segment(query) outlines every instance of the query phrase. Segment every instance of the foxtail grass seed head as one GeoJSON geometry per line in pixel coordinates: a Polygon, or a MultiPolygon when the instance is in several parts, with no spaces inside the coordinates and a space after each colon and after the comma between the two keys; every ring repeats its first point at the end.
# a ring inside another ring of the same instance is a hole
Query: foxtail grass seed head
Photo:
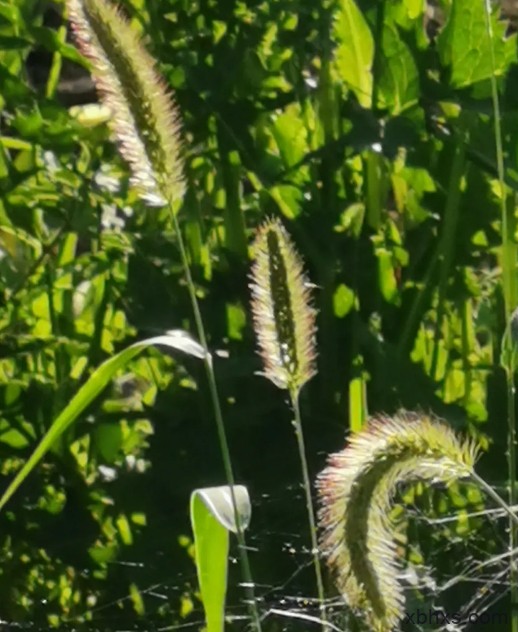
{"type": "Polygon", "coordinates": [[[122,155],[129,165],[131,172],[131,180],[140,192],[142,198],[150,205],[159,206],[182,199],[185,190],[178,115],[164,83],[157,73],[154,60],[144,48],[138,35],[119,11],[107,0],[66,0],[69,18],[79,49],[91,62],[93,77],[102,101],[112,111],[111,123],[122,155]]]}
{"type": "Polygon", "coordinates": [[[258,229],[254,244],[254,262],[251,275],[252,306],[254,327],[258,341],[259,352],[263,362],[263,375],[272,381],[277,387],[297,393],[308,380],[316,373],[315,362],[316,357],[315,336],[315,311],[311,305],[309,284],[304,273],[302,262],[287,232],[279,221],[274,219],[267,221],[258,229]]]}
{"type": "Polygon", "coordinates": [[[350,607],[365,618],[371,629],[377,632],[390,632],[396,628],[404,613],[404,592],[398,576],[401,568],[396,546],[397,528],[390,519],[392,500],[398,484],[418,480],[447,484],[471,475],[477,456],[477,445],[471,440],[460,439],[446,423],[423,414],[402,412],[392,417],[381,416],[371,419],[362,431],[353,435],[345,449],[330,456],[327,467],[318,478],[319,502],[319,525],[321,529],[321,546],[339,590],[350,607]]]}

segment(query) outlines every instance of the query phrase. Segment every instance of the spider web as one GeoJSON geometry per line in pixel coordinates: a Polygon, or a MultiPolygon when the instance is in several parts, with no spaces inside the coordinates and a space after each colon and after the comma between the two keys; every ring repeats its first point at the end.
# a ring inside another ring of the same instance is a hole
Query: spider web
{"type": "MultiPolygon", "coordinates": [[[[488,625],[487,629],[503,629],[511,622],[510,589],[510,554],[508,546],[508,518],[503,510],[491,506],[487,498],[484,510],[463,509],[461,523],[471,525],[459,536],[459,508],[433,518],[418,503],[405,506],[408,535],[406,557],[419,546],[425,560],[424,564],[407,563],[402,569],[400,579],[405,585],[407,598],[401,631],[467,632],[481,629],[481,624],[488,625]]],[[[296,632],[322,629],[314,579],[313,561],[309,545],[303,492],[298,484],[276,493],[263,494],[254,505],[252,525],[247,535],[247,543],[255,584],[254,591],[264,632],[296,632]],[[295,532],[293,524],[301,524],[295,532]]],[[[172,572],[169,579],[144,586],[139,583],[139,573],[145,566],[149,577],[149,561],[121,560],[114,564],[125,567],[129,577],[133,575],[146,604],[146,613],[128,625],[128,617],[117,614],[117,609],[132,601],[131,593],[122,594],[116,601],[100,603],[88,611],[88,618],[75,617],[57,629],[64,631],[107,632],[127,632],[139,630],[151,632],[193,631],[203,629],[204,617],[201,603],[194,595],[197,585],[195,568],[187,572],[172,572]],[[188,592],[194,609],[182,616],[163,615],[164,605],[181,603],[188,592]]],[[[225,629],[229,632],[251,630],[251,619],[244,586],[240,582],[240,571],[234,542],[230,557],[225,629]]],[[[350,613],[341,596],[337,595],[326,600],[327,629],[339,632],[362,628],[361,620],[350,613]],[[353,628],[350,624],[352,617],[356,622],[353,628]]],[[[0,621],[0,631],[7,632],[22,630],[37,632],[51,629],[36,622],[23,624],[0,621]]],[[[332,580],[328,579],[327,594],[333,594],[332,580]]]]}

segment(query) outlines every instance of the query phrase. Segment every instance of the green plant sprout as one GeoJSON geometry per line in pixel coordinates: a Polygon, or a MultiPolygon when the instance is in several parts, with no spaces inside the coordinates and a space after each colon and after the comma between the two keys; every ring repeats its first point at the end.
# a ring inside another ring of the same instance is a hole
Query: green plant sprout
{"type": "MultiPolygon", "coordinates": [[[[228,486],[195,489],[191,494],[190,511],[191,526],[194,536],[196,567],[202,602],[204,607],[207,632],[224,632],[229,543],[229,532],[238,533],[230,492],[228,486]]],[[[247,529],[251,518],[251,504],[247,488],[243,486],[236,486],[234,493],[238,505],[241,529],[247,529]]]]}

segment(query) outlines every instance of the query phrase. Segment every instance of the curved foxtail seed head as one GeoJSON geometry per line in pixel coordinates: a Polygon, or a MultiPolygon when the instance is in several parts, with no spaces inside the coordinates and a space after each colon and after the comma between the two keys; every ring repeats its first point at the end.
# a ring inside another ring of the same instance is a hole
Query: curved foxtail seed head
{"type": "Polygon", "coordinates": [[[397,575],[401,569],[396,547],[397,530],[390,520],[391,502],[399,483],[420,479],[448,484],[457,479],[470,476],[476,460],[478,449],[472,440],[462,440],[443,422],[422,414],[402,412],[393,417],[381,416],[370,420],[362,431],[352,436],[346,448],[330,457],[327,468],[320,474],[318,481],[320,507],[319,516],[322,549],[335,578],[337,587],[350,607],[366,618],[371,629],[377,632],[389,632],[395,629],[404,614],[404,592],[397,575]]]}
{"type": "Polygon", "coordinates": [[[301,260],[287,232],[278,220],[267,220],[257,231],[254,247],[254,263],[251,275],[252,306],[254,325],[264,369],[263,374],[280,388],[296,392],[316,373],[315,362],[316,355],[315,340],[315,311],[311,305],[309,285],[304,274],[301,260]]]}
{"type": "Polygon", "coordinates": [[[66,0],[69,18],[80,50],[91,61],[93,77],[103,102],[112,112],[111,122],[122,155],[129,165],[132,175],[131,180],[141,193],[141,197],[151,205],[162,205],[180,200],[185,192],[178,116],[170,96],[156,70],[153,58],[148,54],[134,30],[118,10],[106,0],[66,0]]]}

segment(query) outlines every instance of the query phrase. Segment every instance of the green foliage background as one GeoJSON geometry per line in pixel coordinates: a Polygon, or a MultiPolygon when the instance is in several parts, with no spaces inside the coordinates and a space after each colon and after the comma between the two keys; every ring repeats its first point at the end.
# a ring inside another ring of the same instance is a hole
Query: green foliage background
{"type": "MultiPolygon", "coordinates": [[[[428,408],[461,427],[479,428],[493,442],[485,467],[494,479],[505,479],[505,380],[498,363],[505,318],[499,268],[500,198],[504,194],[513,235],[518,184],[517,48],[512,28],[494,13],[494,60],[502,104],[506,191],[497,182],[490,84],[492,65],[482,0],[443,0],[434,8],[419,0],[255,1],[126,0],[122,5],[155,57],[182,113],[188,193],[180,215],[216,365],[236,472],[257,502],[251,529],[302,533],[304,502],[285,489],[298,480],[297,455],[282,394],[259,376],[248,302],[248,245],[254,229],[266,216],[280,216],[304,255],[318,310],[319,374],[305,390],[302,404],[311,464],[316,474],[327,452],[342,447],[346,428],[359,429],[367,412],[428,408]],[[268,493],[283,494],[301,508],[270,511],[259,500],[268,493]]],[[[128,174],[104,125],[74,117],[70,104],[96,100],[83,63],[57,16],[63,7],[36,0],[0,0],[0,411],[0,471],[4,488],[61,409],[100,361],[137,339],[172,328],[194,329],[178,251],[166,211],[145,208],[128,186],[128,174]]],[[[203,372],[194,360],[175,361],[152,351],[132,363],[45,460],[0,516],[0,620],[48,627],[88,621],[104,630],[182,621],[197,604],[193,563],[189,556],[188,497],[192,488],[225,483],[203,372]],[[163,599],[149,589],[158,583],[163,599]]],[[[251,557],[257,581],[282,582],[290,567],[268,549],[251,557]]]]}

